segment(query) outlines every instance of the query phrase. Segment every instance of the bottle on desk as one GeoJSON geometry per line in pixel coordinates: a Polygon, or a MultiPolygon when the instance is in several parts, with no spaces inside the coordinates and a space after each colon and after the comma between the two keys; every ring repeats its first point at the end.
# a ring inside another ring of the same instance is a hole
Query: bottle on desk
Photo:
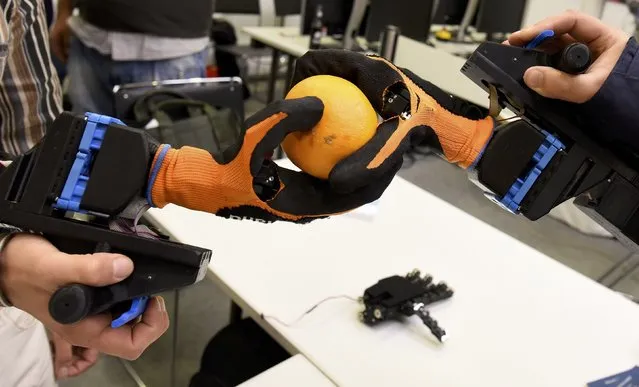
{"type": "Polygon", "coordinates": [[[323,11],[321,3],[320,5],[317,5],[314,18],[311,25],[310,38],[310,49],[316,49],[320,48],[324,29],[323,20],[323,11]]]}

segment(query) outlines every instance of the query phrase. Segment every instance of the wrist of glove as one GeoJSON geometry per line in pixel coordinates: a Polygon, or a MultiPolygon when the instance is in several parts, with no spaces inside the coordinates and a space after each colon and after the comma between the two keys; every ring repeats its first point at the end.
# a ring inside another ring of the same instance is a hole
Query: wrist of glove
{"type": "Polygon", "coordinates": [[[317,124],[323,113],[323,104],[318,98],[310,97],[294,100],[284,100],[271,105],[248,120],[243,138],[230,162],[221,162],[205,150],[189,147],[174,150],[167,145],[160,145],[154,155],[147,191],[147,199],[152,206],[162,207],[169,203],[226,217],[247,218],[269,222],[283,220],[302,223],[351,210],[379,198],[394,176],[399,167],[391,168],[385,178],[347,194],[340,194],[333,189],[331,180],[320,180],[304,173],[285,169],[265,159],[266,155],[279,145],[288,133],[309,130],[317,124]],[[256,185],[257,180],[265,181],[271,178],[274,188],[271,195],[264,197],[256,185]],[[262,176],[267,171],[271,176],[262,176]]]}

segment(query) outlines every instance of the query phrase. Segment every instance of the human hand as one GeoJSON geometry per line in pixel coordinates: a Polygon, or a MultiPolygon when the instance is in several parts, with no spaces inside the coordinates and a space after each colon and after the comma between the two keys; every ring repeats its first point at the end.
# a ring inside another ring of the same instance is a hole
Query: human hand
{"type": "Polygon", "coordinates": [[[486,117],[476,109],[473,117],[467,103],[448,94],[429,82],[420,78],[408,70],[398,68],[383,58],[368,56],[344,50],[318,50],[308,52],[297,61],[292,83],[294,85],[306,78],[317,75],[331,75],[343,78],[355,84],[367,97],[376,111],[385,120],[378,128],[374,137],[360,149],[336,165],[330,175],[334,188],[340,192],[351,192],[371,183],[395,170],[402,163],[404,154],[412,141],[420,141],[427,137],[428,143],[441,149],[447,160],[464,168],[473,166],[491,135],[494,125],[492,118],[486,117]],[[386,111],[389,104],[389,90],[396,88],[402,88],[408,91],[410,101],[407,114],[386,111]]]}
{"type": "Polygon", "coordinates": [[[557,50],[571,43],[578,42],[584,43],[590,48],[593,59],[591,66],[583,74],[573,75],[565,73],[553,68],[537,66],[528,69],[524,76],[524,80],[527,85],[541,95],[550,98],[565,100],[569,102],[582,103],[592,98],[599,90],[612,71],[623,51],[629,38],[624,32],[606,25],[594,17],[575,11],[568,11],[560,15],[550,17],[531,26],[513,33],[506,43],[517,46],[522,46],[533,40],[540,33],[544,30],[553,30],[556,37],[546,49],[551,50],[557,50]]]}
{"type": "Polygon", "coordinates": [[[50,38],[51,52],[60,60],[64,63],[66,63],[68,59],[69,46],[70,46],[71,31],[67,23],[68,19],[71,15],[63,12],[58,15],[51,29],[50,38]]]}
{"type": "Polygon", "coordinates": [[[90,368],[97,362],[99,354],[98,350],[74,346],[63,338],[58,334],[52,331],[51,338],[53,357],[54,372],[56,380],[60,380],[77,376],[83,373],[90,368]]]}
{"type": "Polygon", "coordinates": [[[133,272],[133,262],[122,255],[102,253],[82,255],[72,255],[61,252],[45,239],[36,235],[18,234],[10,240],[0,255],[0,288],[14,306],[32,315],[39,320],[51,331],[58,334],[72,345],[87,348],[91,348],[103,353],[128,359],[135,359],[168,329],[169,319],[164,302],[160,296],[149,302],[140,322],[115,329],[110,327],[112,316],[104,314],[89,317],[75,324],[66,325],[56,322],[49,313],[48,304],[52,295],[58,288],[73,283],[77,283],[95,286],[104,286],[120,282],[133,272]]]}
{"type": "Polygon", "coordinates": [[[220,216],[269,222],[283,220],[302,223],[351,210],[378,199],[390,183],[400,166],[396,163],[388,166],[386,174],[356,190],[343,194],[335,191],[331,177],[327,180],[318,179],[305,173],[288,170],[270,162],[265,174],[263,167],[266,155],[279,145],[288,134],[294,131],[310,131],[322,117],[324,105],[317,97],[308,97],[281,101],[270,105],[247,120],[243,141],[222,155],[211,155],[208,151],[190,147],[172,149],[167,145],[161,145],[155,153],[147,198],[151,205],[162,207],[169,202],[192,209],[216,214],[220,216]],[[275,177],[272,195],[266,197],[257,191],[254,182],[258,179],[264,180],[271,176],[275,177]]]}

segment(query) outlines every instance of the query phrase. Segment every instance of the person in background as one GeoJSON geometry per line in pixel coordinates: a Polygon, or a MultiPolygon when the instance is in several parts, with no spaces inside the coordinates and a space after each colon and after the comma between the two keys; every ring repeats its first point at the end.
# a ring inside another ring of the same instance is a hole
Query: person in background
{"type": "Polygon", "coordinates": [[[113,86],[132,83],[198,77],[204,77],[208,57],[207,52],[212,21],[213,0],[189,0],[178,4],[173,0],[59,0],[57,17],[51,32],[51,51],[67,65],[68,87],[69,98],[75,112],[83,113],[87,111],[114,116],[113,86]],[[74,3],[77,3],[78,14],[73,15],[74,3]]]}

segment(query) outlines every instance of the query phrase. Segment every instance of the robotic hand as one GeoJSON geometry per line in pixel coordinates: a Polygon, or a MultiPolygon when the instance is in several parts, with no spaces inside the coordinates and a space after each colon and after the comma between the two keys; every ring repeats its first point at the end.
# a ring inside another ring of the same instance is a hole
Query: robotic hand
{"type": "MultiPolygon", "coordinates": [[[[585,105],[543,97],[525,85],[524,78],[527,69],[539,66],[551,67],[568,74],[579,74],[588,69],[595,56],[587,46],[573,40],[566,45],[564,36],[555,37],[553,30],[545,30],[522,47],[493,43],[483,43],[471,56],[460,71],[489,93],[491,106],[489,112],[495,117],[505,106],[517,115],[516,119],[494,127],[494,119],[474,116],[475,120],[468,119],[463,103],[406,70],[400,69],[383,59],[349,52],[323,50],[307,54],[298,61],[294,83],[308,76],[322,74],[341,76],[358,85],[385,119],[373,140],[358,152],[341,163],[333,172],[337,186],[346,190],[374,178],[376,172],[384,169],[385,160],[394,160],[401,157],[411,139],[428,136],[431,144],[441,149],[446,160],[467,169],[475,183],[485,191],[486,196],[510,212],[535,220],[547,214],[556,206],[574,197],[579,207],[634,251],[639,247],[639,163],[636,152],[617,136],[623,131],[619,128],[608,128],[604,119],[607,113],[585,105]],[[547,52],[538,48],[553,39],[564,44],[558,52],[547,52]],[[350,179],[340,176],[348,170],[350,179]]],[[[634,40],[629,40],[632,53],[637,44],[634,40]]]]}
{"type": "Polygon", "coordinates": [[[389,184],[400,166],[399,162],[391,163],[377,179],[346,193],[340,193],[334,189],[334,174],[327,180],[321,180],[301,172],[296,172],[279,167],[275,163],[265,160],[265,156],[280,144],[288,133],[295,131],[310,130],[320,120],[323,110],[323,103],[313,96],[294,100],[285,100],[273,104],[249,119],[246,124],[247,129],[242,142],[222,155],[212,155],[204,150],[188,147],[176,150],[162,144],[155,153],[146,195],[150,204],[161,207],[169,203],[226,217],[249,219],[266,222],[281,220],[303,223],[319,218],[349,211],[379,198],[389,184]]]}
{"type": "Polygon", "coordinates": [[[432,84],[418,77],[411,72],[397,67],[385,59],[342,50],[319,50],[307,53],[298,60],[293,78],[293,85],[313,75],[333,75],[349,80],[362,90],[376,110],[385,121],[378,127],[376,134],[366,145],[337,165],[331,173],[330,177],[335,188],[341,192],[353,192],[361,187],[367,186],[403,162],[403,155],[412,141],[424,141],[441,150],[446,160],[466,168],[473,166],[481,154],[492,134],[494,121],[476,108],[444,92],[432,84]]]}
{"type": "MultiPolygon", "coordinates": [[[[602,108],[601,101],[595,98],[584,105],[543,97],[526,86],[524,78],[527,69],[538,66],[549,66],[569,74],[578,74],[589,68],[592,54],[587,46],[573,41],[559,52],[560,61],[553,61],[557,57],[537,48],[547,39],[553,39],[553,30],[546,30],[524,47],[490,43],[481,44],[462,68],[462,73],[490,93],[492,103],[509,109],[522,119],[498,127],[476,168],[475,180],[485,191],[486,195],[509,211],[535,220],[549,213],[551,209],[569,199],[576,198],[575,204],[632,250],[637,250],[639,239],[639,160],[634,149],[624,139],[623,131],[634,127],[631,122],[621,118],[618,122],[627,122],[627,127],[610,127],[610,121],[621,109],[602,108]]],[[[627,43],[632,53],[636,48],[636,42],[632,39],[627,43]]],[[[559,35],[557,43],[564,38],[559,35]]]]}

